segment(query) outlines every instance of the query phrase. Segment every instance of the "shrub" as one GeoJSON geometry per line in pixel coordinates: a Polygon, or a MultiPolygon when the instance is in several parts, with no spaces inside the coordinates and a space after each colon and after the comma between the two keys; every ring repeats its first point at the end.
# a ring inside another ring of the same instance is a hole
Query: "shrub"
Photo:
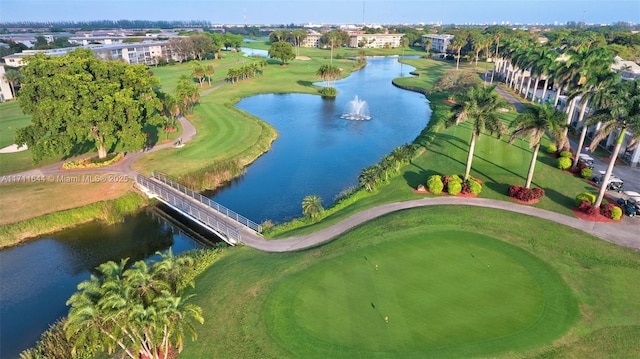
{"type": "Polygon", "coordinates": [[[125,156],[124,152],[115,153],[109,154],[106,158],[102,159],[95,157],[83,159],[80,159],[63,163],[62,168],[65,169],[73,169],[98,168],[107,166],[112,164],[120,160],[125,156]]]}
{"type": "Polygon", "coordinates": [[[509,186],[508,195],[510,197],[514,197],[514,199],[517,195],[519,191],[520,192],[523,187],[518,185],[514,185],[510,187],[509,186]]]}
{"type": "Polygon", "coordinates": [[[598,208],[597,208],[591,205],[593,204],[587,200],[585,200],[580,203],[577,209],[582,212],[590,215],[594,215],[598,213],[598,208]]]}
{"type": "Polygon", "coordinates": [[[555,144],[551,144],[546,148],[547,153],[552,154],[557,152],[557,146],[555,144]]]}
{"type": "Polygon", "coordinates": [[[557,167],[562,170],[565,170],[570,168],[572,164],[571,158],[565,157],[559,157],[557,161],[557,167]]]}
{"type": "Polygon", "coordinates": [[[560,157],[571,158],[572,158],[573,154],[569,151],[561,151],[559,155],[560,157]]]}
{"type": "Polygon", "coordinates": [[[451,177],[451,181],[455,181],[456,182],[461,183],[463,182],[462,178],[461,178],[457,175],[452,175],[451,177]]]}
{"type": "Polygon", "coordinates": [[[474,180],[470,179],[468,182],[469,190],[471,194],[478,194],[480,193],[482,189],[482,185],[474,180]]]}
{"type": "Polygon", "coordinates": [[[451,195],[456,195],[460,193],[462,189],[462,185],[461,182],[458,182],[454,180],[451,181],[450,180],[447,186],[447,192],[451,195]]]}
{"type": "Polygon", "coordinates": [[[512,197],[524,202],[527,202],[538,199],[544,196],[545,193],[543,189],[539,188],[529,189],[531,188],[524,188],[520,186],[514,185],[509,188],[508,193],[509,197],[512,197]]]}
{"type": "Polygon", "coordinates": [[[434,194],[441,194],[444,188],[444,184],[440,175],[434,175],[430,176],[427,182],[427,186],[429,191],[434,194]]]}
{"type": "Polygon", "coordinates": [[[617,206],[614,206],[611,211],[611,219],[616,220],[620,220],[623,212],[621,208],[617,206]]]}
{"type": "Polygon", "coordinates": [[[448,185],[451,180],[451,177],[449,176],[443,175],[442,178],[442,180],[444,188],[448,188],[448,185]]]}
{"type": "Polygon", "coordinates": [[[595,203],[596,199],[597,198],[595,194],[588,192],[584,192],[579,194],[575,197],[575,202],[578,207],[582,204],[583,201],[588,201],[589,205],[593,205],[595,203]]]}
{"type": "Polygon", "coordinates": [[[335,98],[337,95],[337,91],[335,88],[331,87],[324,87],[319,91],[322,97],[327,98],[335,98]]]}
{"type": "Polygon", "coordinates": [[[593,174],[593,170],[587,167],[586,167],[580,170],[581,177],[587,179],[591,178],[592,174],[593,174]]]}

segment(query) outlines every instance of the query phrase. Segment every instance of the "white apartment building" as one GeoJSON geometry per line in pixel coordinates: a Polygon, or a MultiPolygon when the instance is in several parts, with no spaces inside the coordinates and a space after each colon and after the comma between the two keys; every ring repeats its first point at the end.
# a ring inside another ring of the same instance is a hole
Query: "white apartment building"
{"type": "Polygon", "coordinates": [[[125,43],[117,44],[89,45],[83,46],[44,50],[26,50],[20,53],[8,55],[2,58],[8,66],[17,67],[25,66],[23,59],[27,56],[42,53],[52,56],[62,56],[69,52],[79,48],[87,48],[92,50],[96,56],[105,60],[120,60],[132,64],[139,64],[154,65],[157,58],[163,58],[168,61],[171,57],[170,45],[168,41],[156,41],[152,42],[125,43]]]}
{"type": "Polygon", "coordinates": [[[445,34],[439,35],[441,34],[429,34],[421,36],[423,43],[425,43],[425,39],[431,39],[431,46],[430,51],[434,53],[446,53],[448,47],[451,42],[455,36],[453,35],[445,34]]]}
{"type": "Polygon", "coordinates": [[[393,48],[397,48],[402,46],[402,39],[405,34],[373,34],[355,33],[350,34],[350,41],[349,46],[356,48],[387,48],[385,47],[393,48]]]}
{"type": "Polygon", "coordinates": [[[5,72],[5,67],[1,65],[0,66],[0,102],[2,102],[13,99],[13,94],[11,90],[11,87],[8,81],[4,78],[5,72]]]}

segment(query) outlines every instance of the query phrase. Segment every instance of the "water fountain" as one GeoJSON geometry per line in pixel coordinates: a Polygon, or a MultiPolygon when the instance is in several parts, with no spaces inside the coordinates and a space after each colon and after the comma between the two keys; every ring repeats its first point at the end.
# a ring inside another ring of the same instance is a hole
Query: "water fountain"
{"type": "Polygon", "coordinates": [[[347,106],[347,112],[341,116],[341,118],[351,120],[370,120],[372,116],[369,116],[368,105],[366,101],[359,99],[357,94],[354,99],[350,101],[347,106]]]}

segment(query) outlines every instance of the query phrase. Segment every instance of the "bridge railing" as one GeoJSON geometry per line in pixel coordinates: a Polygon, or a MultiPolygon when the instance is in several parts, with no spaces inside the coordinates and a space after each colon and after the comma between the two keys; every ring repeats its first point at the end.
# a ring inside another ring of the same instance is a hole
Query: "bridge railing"
{"type": "Polygon", "coordinates": [[[189,196],[172,188],[170,189],[142,175],[138,175],[136,179],[137,183],[151,191],[175,208],[189,215],[208,226],[219,234],[225,237],[226,241],[233,245],[239,243],[241,239],[239,231],[219,220],[213,215],[204,209],[190,203],[186,200],[189,196]]]}
{"type": "Polygon", "coordinates": [[[207,206],[245,226],[257,232],[261,232],[262,228],[260,224],[258,224],[239,214],[198,193],[187,187],[178,183],[176,179],[164,173],[157,171],[153,171],[152,176],[155,179],[177,190],[207,206]]]}

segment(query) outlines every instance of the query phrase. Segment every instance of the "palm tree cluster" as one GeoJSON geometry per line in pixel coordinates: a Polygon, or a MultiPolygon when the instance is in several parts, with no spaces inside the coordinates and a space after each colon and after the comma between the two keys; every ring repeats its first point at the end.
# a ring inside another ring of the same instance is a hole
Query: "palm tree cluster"
{"type": "Polygon", "coordinates": [[[406,144],[395,148],[390,154],[383,157],[379,163],[373,165],[363,169],[358,176],[359,184],[361,187],[370,192],[374,190],[380,184],[388,180],[391,174],[398,173],[403,165],[409,163],[415,154],[416,150],[415,146],[411,144],[406,144]]]}
{"type": "Polygon", "coordinates": [[[209,86],[211,85],[211,78],[215,72],[215,68],[211,65],[207,65],[203,67],[201,63],[196,63],[193,69],[192,75],[198,80],[201,87],[205,84],[203,82],[206,76],[209,86]]]}
{"type": "Polygon", "coordinates": [[[339,67],[329,64],[325,64],[320,66],[320,67],[316,73],[317,76],[325,82],[326,87],[334,87],[335,80],[341,76],[341,70],[339,67]]]}
{"type": "Polygon", "coordinates": [[[118,263],[111,261],[100,265],[97,269],[97,274],[78,285],[79,291],[72,295],[66,304],[71,306],[67,321],[64,326],[67,336],[76,338],[74,348],[97,348],[111,353],[120,352],[123,357],[134,358],[167,358],[172,351],[182,352],[186,334],[195,340],[196,334],[194,326],[195,322],[203,323],[202,311],[200,307],[188,303],[189,296],[183,296],[184,288],[194,282],[184,283],[184,272],[194,263],[190,257],[174,257],[170,251],[162,256],[162,260],[152,265],[140,260],[127,269],[127,259],[118,263]]]}
{"type": "Polygon", "coordinates": [[[256,61],[249,64],[238,67],[230,68],[227,73],[226,81],[233,83],[251,78],[263,73],[263,68],[265,68],[267,64],[267,60],[262,60],[260,61],[256,61]]]}
{"type": "Polygon", "coordinates": [[[564,43],[562,47],[554,47],[537,43],[532,40],[512,39],[506,41],[501,53],[501,57],[496,57],[496,72],[514,91],[535,102],[552,102],[547,97],[546,92],[548,88],[556,88],[553,106],[558,110],[560,95],[565,93],[568,101],[565,105],[566,121],[563,138],[568,132],[568,126],[573,122],[573,116],[578,105],[577,126],[582,126],[577,145],[574,150],[573,167],[577,169],[578,161],[590,126],[598,127],[589,147],[593,151],[603,139],[614,133],[618,134],[607,171],[594,206],[599,206],[602,202],[613,167],[627,133],[631,133],[631,139],[627,144],[627,149],[632,148],[636,140],[640,138],[640,121],[637,117],[638,95],[637,91],[639,80],[629,81],[620,79],[619,73],[614,72],[611,66],[615,61],[613,56],[606,47],[599,46],[599,37],[592,34],[586,34],[569,43],[564,43]],[[537,96],[538,83],[545,81],[541,95],[537,96]]]}

